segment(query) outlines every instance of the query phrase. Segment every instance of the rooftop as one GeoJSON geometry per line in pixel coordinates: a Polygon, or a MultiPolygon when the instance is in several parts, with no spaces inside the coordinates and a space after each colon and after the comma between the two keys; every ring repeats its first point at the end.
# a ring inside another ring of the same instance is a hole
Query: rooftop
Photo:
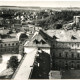
{"type": "Polygon", "coordinates": [[[2,39],[2,42],[7,42],[18,41],[18,39],[16,38],[5,38],[7,39],[2,39]]]}
{"type": "Polygon", "coordinates": [[[48,33],[47,34],[53,38],[55,36],[57,41],[64,42],[80,42],[80,30],[75,31],[71,30],[66,31],[64,30],[48,30],[44,32],[48,33]]]}
{"type": "Polygon", "coordinates": [[[23,46],[34,47],[46,47],[44,46],[49,47],[50,47],[49,43],[48,45],[45,39],[40,35],[40,33],[36,34],[34,34],[31,40],[32,41],[30,41],[26,44],[23,46]]]}
{"type": "Polygon", "coordinates": [[[16,37],[16,33],[12,33],[14,34],[10,34],[10,37],[1,38],[2,42],[7,42],[18,41],[18,39],[16,37]]]}

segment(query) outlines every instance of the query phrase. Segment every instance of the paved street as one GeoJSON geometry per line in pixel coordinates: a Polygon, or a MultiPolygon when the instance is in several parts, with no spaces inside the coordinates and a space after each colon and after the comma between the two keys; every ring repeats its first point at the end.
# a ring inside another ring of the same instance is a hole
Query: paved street
{"type": "Polygon", "coordinates": [[[15,80],[27,80],[29,78],[31,70],[34,68],[30,66],[33,66],[34,61],[36,53],[37,53],[37,49],[34,49],[34,50],[26,54],[23,61],[21,63],[19,67],[16,71],[13,77],[14,79],[15,80]]]}

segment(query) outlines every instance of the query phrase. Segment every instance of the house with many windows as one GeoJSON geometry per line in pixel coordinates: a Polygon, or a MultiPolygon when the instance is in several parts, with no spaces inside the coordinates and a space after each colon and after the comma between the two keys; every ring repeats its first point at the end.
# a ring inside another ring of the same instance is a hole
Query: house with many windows
{"type": "Polygon", "coordinates": [[[51,54],[53,67],[51,68],[56,69],[60,69],[58,70],[63,69],[69,69],[73,68],[76,69],[80,69],[80,33],[79,35],[80,31],[80,30],[78,30],[75,32],[72,30],[67,31],[63,30],[47,30],[46,33],[53,38],[53,42],[51,50],[51,54]]]}

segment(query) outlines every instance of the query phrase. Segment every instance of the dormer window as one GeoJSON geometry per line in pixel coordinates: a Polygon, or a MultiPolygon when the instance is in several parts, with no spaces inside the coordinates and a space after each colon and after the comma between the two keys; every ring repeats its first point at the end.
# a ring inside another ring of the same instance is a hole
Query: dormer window
{"type": "Polygon", "coordinates": [[[53,39],[58,39],[54,34],[53,39]]]}
{"type": "Polygon", "coordinates": [[[72,39],[74,40],[77,39],[76,37],[72,35],[71,38],[72,39]]]}
{"type": "Polygon", "coordinates": [[[39,42],[36,38],[33,42],[37,44],[39,44],[39,42]]]}
{"type": "Polygon", "coordinates": [[[45,41],[41,39],[40,43],[45,44],[46,42],[45,41]]]}

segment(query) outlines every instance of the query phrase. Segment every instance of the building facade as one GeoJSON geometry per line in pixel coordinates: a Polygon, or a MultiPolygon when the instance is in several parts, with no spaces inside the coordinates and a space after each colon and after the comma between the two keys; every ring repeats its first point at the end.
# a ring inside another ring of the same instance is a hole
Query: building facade
{"type": "Polygon", "coordinates": [[[55,46],[52,50],[52,52],[51,50],[52,54],[53,64],[55,65],[53,65],[55,69],[61,69],[59,68],[65,69],[69,69],[73,68],[76,69],[80,69],[80,42],[74,43],[76,42],[57,42],[55,46]]]}
{"type": "Polygon", "coordinates": [[[47,34],[52,37],[53,41],[53,43],[51,47],[51,57],[52,61],[51,59],[52,65],[52,69],[60,69],[58,70],[63,69],[80,69],[80,34],[79,36],[80,31],[79,30],[75,32],[72,30],[67,31],[63,30],[50,30],[46,31],[47,34]]]}
{"type": "Polygon", "coordinates": [[[19,42],[17,41],[9,41],[5,42],[1,42],[0,45],[0,53],[2,54],[4,54],[7,53],[5,54],[14,53],[18,54],[19,52],[19,42]]]}

